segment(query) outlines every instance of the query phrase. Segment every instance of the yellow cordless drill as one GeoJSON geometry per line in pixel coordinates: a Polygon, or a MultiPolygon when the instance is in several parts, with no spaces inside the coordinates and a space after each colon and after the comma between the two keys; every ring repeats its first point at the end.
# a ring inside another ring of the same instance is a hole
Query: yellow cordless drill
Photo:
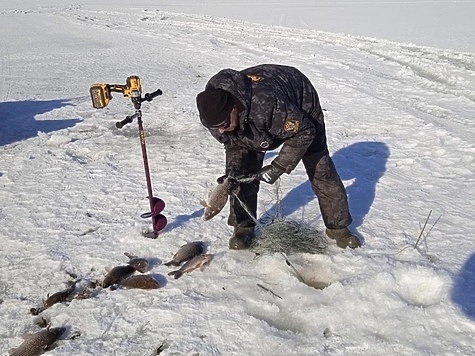
{"type": "Polygon", "coordinates": [[[111,92],[118,92],[131,99],[136,109],[140,109],[140,104],[142,100],[141,96],[142,92],[140,78],[137,76],[129,76],[126,81],[126,85],[113,84],[97,83],[93,84],[90,88],[90,93],[92,101],[93,107],[97,109],[101,109],[106,107],[109,103],[112,98],[111,92]]]}

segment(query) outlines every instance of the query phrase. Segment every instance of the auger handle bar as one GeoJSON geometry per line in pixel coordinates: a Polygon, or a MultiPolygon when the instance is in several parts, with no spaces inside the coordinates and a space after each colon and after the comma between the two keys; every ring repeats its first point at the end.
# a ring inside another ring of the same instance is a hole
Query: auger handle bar
{"type": "MultiPolygon", "coordinates": [[[[151,93],[146,93],[143,98],[141,97],[137,98],[138,105],[134,104],[136,108],[136,113],[132,115],[127,116],[124,120],[116,122],[115,126],[119,129],[123,128],[124,126],[133,122],[133,120],[141,116],[141,113],[139,109],[140,107],[140,103],[146,101],[150,102],[151,101],[156,97],[163,94],[162,90],[161,89],[157,89],[157,90],[151,93]]],[[[136,100],[133,97],[132,101],[136,100]]]]}

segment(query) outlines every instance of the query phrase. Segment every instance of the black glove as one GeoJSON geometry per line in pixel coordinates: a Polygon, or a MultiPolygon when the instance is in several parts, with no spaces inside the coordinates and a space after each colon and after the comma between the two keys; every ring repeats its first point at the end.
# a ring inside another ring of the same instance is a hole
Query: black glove
{"type": "MultiPolygon", "coordinates": [[[[237,190],[239,187],[239,183],[230,173],[228,183],[229,183],[228,192],[230,194],[237,190]]],[[[228,174],[226,174],[217,178],[217,183],[219,184],[223,184],[226,178],[228,178],[228,174]]]]}
{"type": "Polygon", "coordinates": [[[258,175],[258,179],[265,182],[269,184],[274,184],[275,182],[285,171],[284,169],[273,165],[266,165],[259,171],[258,175]]]}
{"type": "Polygon", "coordinates": [[[217,178],[217,182],[218,184],[222,184],[224,181],[228,176],[228,174],[224,174],[226,175],[223,175],[217,178]]]}

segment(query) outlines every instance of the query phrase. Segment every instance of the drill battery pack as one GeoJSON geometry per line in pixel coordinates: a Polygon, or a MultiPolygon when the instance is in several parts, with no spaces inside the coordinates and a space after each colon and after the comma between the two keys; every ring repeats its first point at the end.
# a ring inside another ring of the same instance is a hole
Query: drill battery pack
{"type": "Polygon", "coordinates": [[[97,83],[90,86],[90,94],[92,101],[93,107],[97,109],[101,109],[106,107],[109,103],[112,98],[110,90],[108,84],[101,84],[97,83]]]}

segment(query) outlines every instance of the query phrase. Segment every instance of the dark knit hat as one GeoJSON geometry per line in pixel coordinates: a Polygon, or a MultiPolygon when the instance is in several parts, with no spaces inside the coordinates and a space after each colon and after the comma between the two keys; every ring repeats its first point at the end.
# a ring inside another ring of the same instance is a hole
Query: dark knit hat
{"type": "Polygon", "coordinates": [[[217,128],[225,125],[229,121],[231,112],[233,108],[234,104],[233,96],[225,90],[213,88],[207,88],[206,90],[198,94],[196,98],[197,107],[199,112],[201,121],[204,126],[208,128],[217,128]]]}

